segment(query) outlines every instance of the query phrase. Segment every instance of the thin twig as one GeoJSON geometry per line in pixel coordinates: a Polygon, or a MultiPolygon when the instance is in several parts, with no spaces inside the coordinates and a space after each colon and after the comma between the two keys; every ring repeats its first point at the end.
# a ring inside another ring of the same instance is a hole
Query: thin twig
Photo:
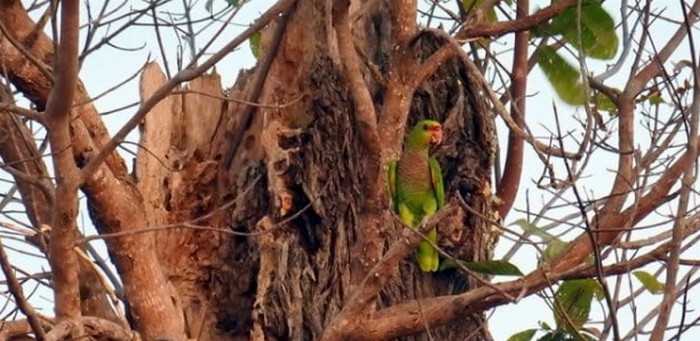
{"type": "Polygon", "coordinates": [[[22,288],[10,263],[1,240],[0,238],[0,265],[7,281],[7,285],[11,295],[15,298],[15,303],[22,313],[26,316],[34,334],[38,340],[45,340],[46,335],[42,326],[33,307],[26,299],[22,288]]]}
{"type": "Polygon", "coordinates": [[[103,162],[114,150],[129,133],[141,123],[143,119],[150,111],[158,103],[180,84],[193,79],[201,75],[230,53],[235,48],[278,16],[278,14],[285,12],[295,4],[297,0],[283,0],[278,2],[269,9],[253,22],[250,27],[233,39],[220,50],[201,64],[199,66],[183,70],[176,74],[158,89],[154,93],[151,97],[144,101],[137,111],[129,120],[102,148],[99,152],[86,166],[82,168],[81,177],[83,181],[92,175],[103,162]]]}

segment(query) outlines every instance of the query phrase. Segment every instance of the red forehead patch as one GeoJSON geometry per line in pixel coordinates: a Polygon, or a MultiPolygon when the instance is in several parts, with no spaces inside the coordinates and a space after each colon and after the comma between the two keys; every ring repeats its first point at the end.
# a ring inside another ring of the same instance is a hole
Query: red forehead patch
{"type": "Polygon", "coordinates": [[[429,124],[428,126],[428,130],[433,131],[439,131],[441,130],[441,126],[437,124],[429,124]]]}

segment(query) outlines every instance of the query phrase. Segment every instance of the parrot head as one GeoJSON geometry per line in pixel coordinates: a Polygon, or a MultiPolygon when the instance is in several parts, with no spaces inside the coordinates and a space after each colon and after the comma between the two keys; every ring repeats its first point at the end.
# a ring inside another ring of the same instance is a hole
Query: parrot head
{"type": "Polygon", "coordinates": [[[431,147],[429,146],[440,144],[442,140],[443,134],[442,128],[439,122],[431,120],[423,120],[414,126],[407,141],[409,145],[416,147],[431,147]]]}

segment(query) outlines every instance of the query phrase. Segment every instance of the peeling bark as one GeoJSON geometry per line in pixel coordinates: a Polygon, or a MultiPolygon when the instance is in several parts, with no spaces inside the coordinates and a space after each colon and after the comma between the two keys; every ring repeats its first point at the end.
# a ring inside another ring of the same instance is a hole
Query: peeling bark
{"type": "MultiPolygon", "coordinates": [[[[153,155],[141,152],[138,163],[139,186],[150,187],[143,193],[153,193],[152,204],[165,215],[161,223],[184,222],[206,214],[206,226],[253,234],[244,238],[224,233],[178,229],[164,234],[161,252],[164,267],[178,290],[188,316],[208,316],[204,322],[187,318],[190,335],[197,335],[196,327],[216,326],[219,339],[245,337],[255,340],[297,340],[318,339],[332,317],[338,313],[367,267],[361,260],[360,212],[362,208],[364,183],[362,177],[366,165],[353,114],[353,103],[332,42],[328,42],[330,13],[313,1],[301,1],[291,15],[278,49],[263,47],[264,52],[277,50],[258,101],[265,106],[254,108],[250,123],[242,131],[240,149],[225,142],[244,123],[238,115],[247,105],[236,102],[219,102],[223,115],[197,122],[219,122],[218,129],[187,129],[194,123],[184,118],[203,105],[214,109],[218,104],[205,104],[212,99],[198,94],[171,96],[157,107],[145,124],[141,143],[176,169],[166,171],[153,161],[153,155]],[[205,153],[194,152],[203,146],[182,141],[213,141],[210,156],[217,160],[231,148],[237,148],[229,170],[221,163],[215,183],[205,153]],[[210,213],[232,202],[229,214],[210,213]],[[148,124],[164,128],[148,130],[148,124]],[[174,117],[173,123],[163,117],[174,117]]],[[[490,216],[492,208],[489,180],[492,146],[491,121],[474,86],[455,60],[419,89],[413,102],[410,124],[422,116],[445,121],[447,144],[436,151],[445,169],[449,193],[459,191],[476,210],[490,216]]],[[[459,292],[474,286],[474,282],[450,272],[433,276],[420,273],[408,258],[377,304],[377,308],[412,298],[459,292]]],[[[447,248],[465,260],[489,258],[494,234],[487,222],[462,211],[451,224],[441,227],[447,248]]],[[[478,329],[483,320],[478,315],[432,332],[445,340],[478,329]]],[[[242,73],[238,84],[227,93],[231,98],[247,98],[258,70],[242,73]]],[[[382,249],[386,249],[402,231],[389,225],[382,229],[382,249]]],[[[426,57],[440,45],[439,39],[427,36],[418,43],[426,57]]],[[[215,92],[216,76],[206,76],[210,79],[189,87],[207,93],[215,92]]],[[[370,82],[375,98],[381,98],[381,83],[370,82]]],[[[382,56],[380,51],[367,51],[367,55],[382,56]]]]}

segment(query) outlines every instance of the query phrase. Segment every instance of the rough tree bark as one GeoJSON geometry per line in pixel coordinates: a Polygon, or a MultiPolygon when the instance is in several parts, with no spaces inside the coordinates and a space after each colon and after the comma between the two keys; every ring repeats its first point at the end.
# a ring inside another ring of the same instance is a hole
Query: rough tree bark
{"type": "MultiPolygon", "coordinates": [[[[162,232],[158,240],[161,263],[180,295],[190,335],[204,335],[202,339],[317,340],[332,318],[337,315],[368,268],[362,263],[360,214],[363,207],[363,172],[366,166],[365,153],[353,115],[354,106],[340,62],[325,1],[299,1],[295,7],[265,30],[263,51],[258,68],[242,73],[237,84],[226,92],[231,101],[199,96],[198,91],[218,96],[219,79],[214,73],[188,85],[194,93],[166,99],[147,117],[142,133],[143,153],[138,154],[137,175],[155,225],[200,219],[194,224],[229,229],[249,236],[206,230],[178,229],[162,232]],[[233,99],[257,102],[263,105],[254,108],[233,99]]],[[[459,60],[451,60],[415,91],[408,127],[421,118],[433,118],[445,123],[445,143],[435,151],[443,167],[449,196],[461,195],[477,214],[462,211],[440,227],[443,248],[463,260],[489,259],[496,234],[484,217],[495,218],[489,179],[494,147],[492,119],[478,90],[459,60]]],[[[463,292],[478,284],[453,270],[430,275],[419,272],[411,256],[405,260],[376,303],[377,309],[413,298],[463,292]]],[[[386,70],[390,45],[390,16],[386,7],[378,6],[366,11],[355,27],[355,33],[362,32],[363,63],[381,72],[386,70]]],[[[485,321],[478,314],[439,328],[431,328],[432,337],[443,340],[461,340],[470,335],[480,335],[485,321]]],[[[416,37],[411,46],[422,61],[446,43],[428,32],[416,37]]],[[[402,228],[390,219],[385,201],[381,247],[385,250],[403,234],[402,228]]],[[[376,109],[382,106],[384,85],[365,68],[376,109]]],[[[152,64],[142,78],[142,96],[148,98],[151,80],[165,77],[152,64]]],[[[426,334],[407,339],[428,339],[426,334]]]]}

